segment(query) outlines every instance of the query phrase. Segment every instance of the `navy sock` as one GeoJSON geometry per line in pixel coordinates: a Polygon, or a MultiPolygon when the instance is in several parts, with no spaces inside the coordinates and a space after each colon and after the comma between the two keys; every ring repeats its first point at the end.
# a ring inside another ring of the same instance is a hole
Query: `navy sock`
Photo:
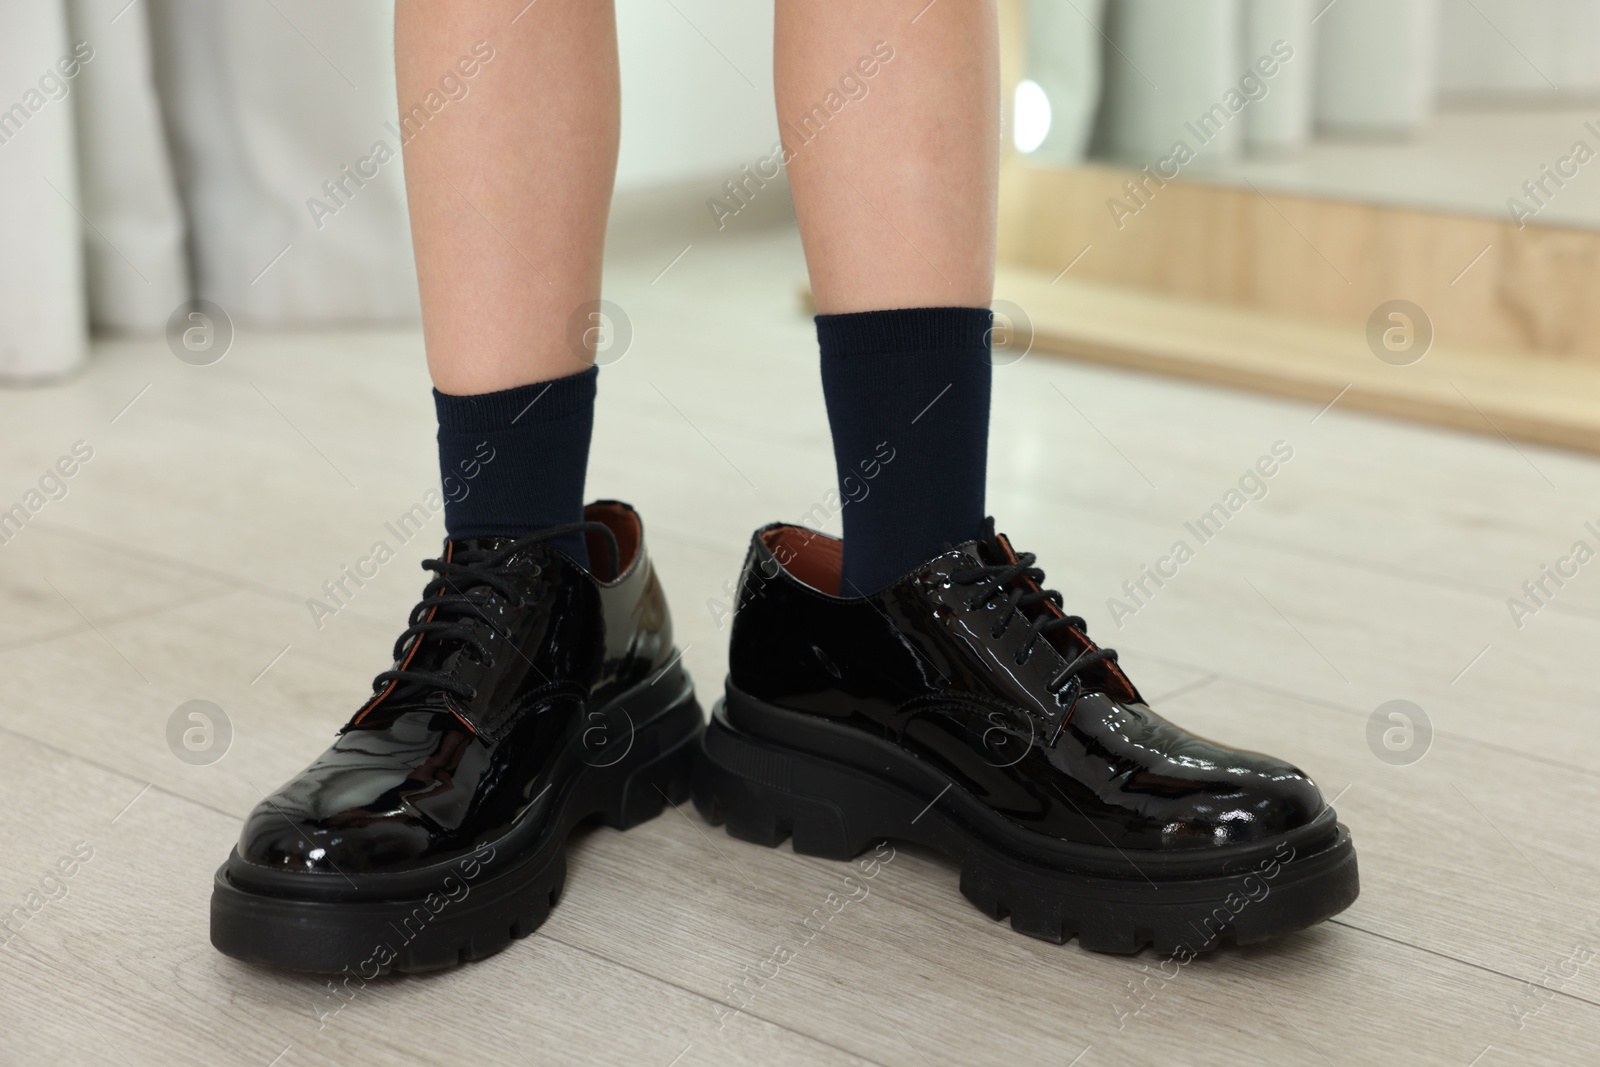
{"type": "MultiPolygon", "coordinates": [[[[592,367],[575,375],[486,394],[456,397],[434,391],[447,533],[453,540],[490,536],[520,537],[548,527],[582,521],[585,475],[592,430],[598,368],[592,367]]],[[[581,532],[555,538],[550,542],[587,568],[589,559],[581,532]]]]}
{"type": "Polygon", "coordinates": [[[823,386],[833,443],[845,531],[840,596],[863,595],[880,590],[939,553],[944,542],[959,543],[980,536],[983,519],[991,381],[990,336],[992,313],[987,309],[927,308],[816,316],[823,386]]]}

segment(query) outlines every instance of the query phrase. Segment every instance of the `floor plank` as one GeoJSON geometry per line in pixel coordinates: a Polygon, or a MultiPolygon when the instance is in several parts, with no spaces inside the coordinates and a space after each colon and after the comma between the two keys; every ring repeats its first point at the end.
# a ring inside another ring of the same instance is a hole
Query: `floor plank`
{"type": "MultiPolygon", "coordinates": [[[[77,840],[92,841],[96,855],[0,954],[1,1060],[255,1063],[500,1060],[657,1063],[784,1062],[960,1063],[1345,1062],[1404,1051],[1409,1062],[1455,1064],[1592,1060],[1600,985],[1570,954],[1600,938],[1586,819],[1600,799],[1591,650],[1600,636],[1600,585],[1583,569],[1517,630],[1504,602],[1600,515],[1600,461],[1353,414],[1039,358],[996,369],[990,506],[1124,660],[1158,709],[1205,734],[1295,759],[1335,794],[1360,848],[1364,895],[1341,920],[1267,946],[1218,954],[1161,980],[1159,958],[1113,959],[1033,941],[981,917],[958,893],[951,865],[903,846],[877,872],[744,845],[700,823],[687,806],[626,834],[591,831],[574,848],[568,896],[543,930],[489,962],[441,976],[376,984],[317,1027],[341,1002],[317,983],[232,965],[205,940],[208,883],[250,805],[322,750],[381,668],[442,531],[436,514],[402,539],[387,528],[437,481],[419,339],[409,331],[274,336],[242,331],[233,352],[209,369],[178,364],[159,342],[107,342],[81,380],[27,393],[0,393],[0,505],[21,495],[77,439],[93,441],[96,458],[8,544],[0,545],[0,745],[12,770],[0,788],[0,902],[19,903],[77,840]],[[1293,460],[1120,629],[1107,603],[1280,438],[1296,448],[1293,460]],[[1385,764],[1367,744],[1368,716],[1396,696],[1421,704],[1436,730],[1428,755],[1408,767],[1385,764]],[[230,718],[233,742],[216,763],[186,764],[167,745],[167,720],[192,699],[213,700],[230,718]],[[381,538],[396,555],[319,625],[306,603],[381,538]],[[799,921],[855,885],[866,889],[807,939],[799,921]],[[756,982],[776,945],[806,940],[775,978],[756,982]]],[[[832,463],[809,325],[793,299],[804,269],[792,234],[695,246],[657,285],[651,282],[681,248],[633,252],[607,278],[635,324],[634,348],[603,372],[590,492],[640,504],[672,604],[678,640],[708,706],[725,672],[725,600],[754,526],[809,514],[837,532],[832,463]]]]}
{"type": "MultiPolygon", "coordinates": [[[[860,1064],[864,1061],[823,1042],[751,1017],[724,1036],[695,1025],[718,1005],[675,984],[538,933],[467,971],[344,985],[246,967],[216,953],[206,939],[210,876],[237,830],[237,820],[25,741],[5,739],[13,758],[7,797],[41,799],[0,828],[0,900],[28,911],[0,947],[0,1000],[7,1008],[0,1054],[9,1065],[65,1062],[322,1064],[487,1062],[697,1064],[750,1062],[860,1064]],[[68,877],[58,874],[58,859],[85,855],[68,877]],[[38,891],[47,902],[30,910],[27,896],[38,891]]],[[[627,945],[613,944],[610,955],[625,956],[627,945]]]]}

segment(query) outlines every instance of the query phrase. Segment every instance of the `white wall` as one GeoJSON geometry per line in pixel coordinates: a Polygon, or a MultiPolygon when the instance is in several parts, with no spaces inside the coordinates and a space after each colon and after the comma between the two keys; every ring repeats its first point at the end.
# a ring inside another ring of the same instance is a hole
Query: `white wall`
{"type": "Polygon", "coordinates": [[[765,155],[778,137],[773,101],[772,64],[773,4],[755,0],[616,0],[622,69],[623,131],[618,177],[619,192],[702,178],[730,176],[742,165],[765,155]]]}

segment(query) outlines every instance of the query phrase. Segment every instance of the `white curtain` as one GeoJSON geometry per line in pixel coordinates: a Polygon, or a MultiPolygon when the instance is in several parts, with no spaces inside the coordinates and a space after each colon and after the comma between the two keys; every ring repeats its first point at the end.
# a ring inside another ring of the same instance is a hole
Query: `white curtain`
{"type": "MultiPolygon", "coordinates": [[[[406,217],[392,65],[392,6],[383,2],[333,4],[302,0],[147,0],[169,146],[186,211],[195,291],[245,322],[357,322],[410,317],[416,315],[416,286],[406,217]]],[[[112,166],[105,169],[110,180],[121,180],[112,166]]]]}
{"type": "MultiPolygon", "coordinates": [[[[1072,77],[1085,49],[1098,49],[1104,67],[1092,153],[1139,164],[1168,159],[1176,141],[1187,141],[1202,165],[1227,161],[1242,151],[1280,155],[1300,150],[1313,132],[1390,138],[1417,132],[1432,114],[1438,101],[1548,103],[1600,97],[1600,0],[1107,0],[1103,5],[1064,0],[1033,0],[1030,9],[1040,33],[1029,40],[1029,73],[1055,110],[1076,117],[1084,108],[1080,80],[1072,77]],[[1241,81],[1280,39],[1293,47],[1292,60],[1266,64],[1265,91],[1241,81]],[[1252,88],[1259,96],[1226,117],[1214,111],[1252,88]],[[1218,114],[1218,129],[1191,130],[1206,113],[1218,114]],[[1059,4],[1064,13],[1044,18],[1039,9],[1059,4]]],[[[1038,150],[1041,163],[1064,164],[1081,159],[1089,147],[1079,137],[1049,137],[1038,150]]]]}
{"type": "Polygon", "coordinates": [[[1101,94],[1103,42],[1094,30],[1103,24],[1105,0],[1029,0],[1026,8],[1027,26],[1027,61],[1029,76],[1038,84],[1051,112],[1045,134],[1033,153],[1044,162],[1069,163],[1082,157],[1092,136],[1095,113],[1101,94]]]}
{"type": "Polygon", "coordinates": [[[15,379],[49,378],[67,372],[84,358],[87,344],[79,212],[82,199],[77,173],[71,96],[84,61],[72,51],[64,8],[57,4],[7,0],[0,41],[0,70],[7,73],[0,96],[0,375],[15,379]]]}
{"type": "Polygon", "coordinates": [[[1416,132],[1431,115],[1436,102],[1440,17],[1438,0],[1340,0],[1328,7],[1316,26],[1317,72],[1314,98],[1317,126],[1327,132],[1345,135],[1403,136],[1416,132]]]}
{"type": "Polygon", "coordinates": [[[177,197],[154,88],[148,28],[142,3],[123,11],[128,0],[72,0],[68,7],[71,38],[94,52],[76,80],[75,110],[83,212],[95,228],[86,228],[84,248],[89,310],[93,327],[116,331],[153,331],[162,329],[171,311],[190,294],[182,207],[177,197]]]}
{"type": "Polygon", "coordinates": [[[0,88],[0,142],[0,379],[48,379],[70,372],[86,355],[86,323],[110,330],[157,332],[191,295],[210,299],[242,323],[342,323],[415,318],[416,290],[404,201],[392,66],[392,11],[389,3],[327,4],[295,0],[0,0],[0,70],[10,75],[0,88]],[[342,169],[372,157],[381,143],[394,155],[372,178],[353,182],[342,169]]]}
{"type": "Polygon", "coordinates": [[[1239,0],[1113,0],[1107,11],[1106,37],[1114,52],[1107,56],[1105,94],[1101,115],[1100,138],[1105,151],[1113,157],[1153,161],[1170,151],[1180,138],[1198,149],[1202,135],[1207,158],[1224,161],[1236,155],[1242,142],[1242,123],[1221,122],[1197,134],[1188,128],[1221,101],[1241,71],[1241,5],[1239,0]]]}

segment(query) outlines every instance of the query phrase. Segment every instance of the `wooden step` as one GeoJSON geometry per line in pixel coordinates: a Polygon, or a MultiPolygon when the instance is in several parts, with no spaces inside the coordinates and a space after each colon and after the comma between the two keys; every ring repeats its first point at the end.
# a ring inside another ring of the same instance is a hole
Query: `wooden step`
{"type": "Polygon", "coordinates": [[[1368,345],[1365,328],[1282,316],[1205,301],[1072,280],[1042,271],[1001,265],[995,297],[1021,307],[1033,330],[1033,351],[1254,390],[1347,409],[1362,410],[1479,433],[1590,452],[1600,452],[1600,370],[1589,359],[1516,350],[1474,349],[1437,340],[1419,361],[1404,366],[1382,361],[1368,345]]]}
{"type": "Polygon", "coordinates": [[[999,261],[1056,275],[1070,264],[1068,278],[1357,327],[1381,304],[1400,297],[1426,308],[1440,341],[1494,349],[1520,349],[1578,356],[1600,363],[1600,231],[1533,224],[1520,228],[1503,213],[1490,217],[1296,194],[1271,188],[1218,184],[1188,172],[1165,184],[1131,170],[1097,164],[1065,169],[1038,169],[1012,155],[1003,166],[999,261]]]}

